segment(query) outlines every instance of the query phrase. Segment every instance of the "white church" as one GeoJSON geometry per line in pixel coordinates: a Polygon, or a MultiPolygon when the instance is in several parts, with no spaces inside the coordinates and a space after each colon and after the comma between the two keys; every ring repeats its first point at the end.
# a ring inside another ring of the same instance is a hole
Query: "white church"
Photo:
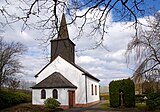
{"type": "Polygon", "coordinates": [[[61,108],[66,108],[64,109],[75,107],[84,107],[89,106],[95,104],[99,102],[99,82],[100,80],[95,77],[85,70],[76,64],[75,63],[75,55],[74,50],[75,44],[70,40],[66,23],[65,15],[63,13],[62,17],[58,36],[56,39],[51,40],[51,60],[39,73],[35,75],[36,81],[36,85],[32,87],[32,104],[35,105],[43,105],[45,100],[48,98],[54,98],[61,103],[61,108]]]}

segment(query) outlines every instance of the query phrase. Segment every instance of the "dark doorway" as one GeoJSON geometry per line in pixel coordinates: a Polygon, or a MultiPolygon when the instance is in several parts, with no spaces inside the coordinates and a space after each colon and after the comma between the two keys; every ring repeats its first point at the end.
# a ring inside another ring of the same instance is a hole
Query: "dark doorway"
{"type": "Polygon", "coordinates": [[[69,97],[69,108],[70,108],[74,107],[75,103],[75,91],[69,91],[71,90],[68,91],[69,97]]]}

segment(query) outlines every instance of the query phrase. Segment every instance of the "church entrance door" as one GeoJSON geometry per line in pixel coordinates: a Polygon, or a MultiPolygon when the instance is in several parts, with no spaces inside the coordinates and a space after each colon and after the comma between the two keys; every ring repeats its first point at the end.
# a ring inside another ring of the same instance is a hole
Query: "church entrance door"
{"type": "Polygon", "coordinates": [[[70,91],[68,91],[69,99],[69,108],[70,108],[74,107],[75,103],[75,91],[68,90],[70,91]]]}

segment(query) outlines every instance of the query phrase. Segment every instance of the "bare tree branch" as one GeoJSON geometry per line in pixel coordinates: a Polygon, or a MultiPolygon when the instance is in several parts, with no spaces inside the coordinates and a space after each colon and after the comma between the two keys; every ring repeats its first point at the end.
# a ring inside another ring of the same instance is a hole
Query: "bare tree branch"
{"type": "Polygon", "coordinates": [[[139,66],[137,70],[135,72],[133,76],[134,77],[141,77],[142,75],[146,77],[148,79],[146,80],[154,78],[155,79],[160,77],[160,42],[160,24],[160,19],[158,19],[155,17],[146,21],[148,21],[148,30],[146,30],[147,29],[145,25],[145,29],[144,28],[140,27],[138,30],[138,35],[134,37],[132,41],[128,44],[128,49],[126,53],[129,55],[131,55],[133,51],[136,55],[136,60],[134,60],[139,62],[139,66]],[[155,74],[157,75],[155,78],[155,74]],[[143,66],[143,67],[141,66],[142,64],[143,66]]]}
{"type": "Polygon", "coordinates": [[[20,56],[26,51],[26,47],[22,44],[17,42],[18,43],[14,42],[8,43],[4,41],[2,37],[0,37],[0,88],[6,83],[8,79],[10,79],[16,75],[16,74],[21,73],[22,73],[21,68],[23,68],[23,67],[20,62],[19,60],[19,56],[20,56]]]}
{"type": "Polygon", "coordinates": [[[138,19],[137,19],[140,15],[140,13],[142,17],[145,13],[145,9],[141,9],[141,5],[146,2],[143,0],[91,0],[85,0],[81,1],[73,0],[29,0],[20,0],[16,1],[19,2],[20,6],[12,6],[13,1],[7,0],[5,0],[5,7],[0,8],[0,13],[5,19],[6,24],[10,24],[18,21],[22,21],[23,25],[22,30],[24,30],[27,28],[33,28],[44,31],[48,31],[51,33],[47,40],[49,40],[56,37],[52,37],[57,35],[59,30],[59,23],[58,19],[60,14],[58,13],[65,13],[70,16],[71,19],[68,25],[74,24],[77,19],[83,19],[81,26],[78,27],[79,31],[79,35],[83,32],[83,28],[88,24],[94,23],[96,25],[95,26],[91,32],[87,32],[91,35],[89,36],[94,36],[94,34],[98,33],[101,34],[96,46],[98,46],[103,43],[104,37],[107,32],[107,26],[106,22],[110,13],[113,12],[118,13],[116,14],[121,16],[116,20],[120,21],[127,20],[129,21],[134,20],[133,25],[135,26],[135,30],[137,30],[137,24],[139,24],[138,19]],[[18,12],[19,11],[21,12],[21,14],[17,13],[12,13],[6,10],[8,6],[16,7],[18,12]],[[93,18],[88,18],[87,15],[91,13],[95,13],[93,14],[93,18]],[[76,13],[80,11],[85,9],[86,11],[82,14],[78,14],[76,13]],[[97,14],[94,12],[100,12],[97,14]]]}

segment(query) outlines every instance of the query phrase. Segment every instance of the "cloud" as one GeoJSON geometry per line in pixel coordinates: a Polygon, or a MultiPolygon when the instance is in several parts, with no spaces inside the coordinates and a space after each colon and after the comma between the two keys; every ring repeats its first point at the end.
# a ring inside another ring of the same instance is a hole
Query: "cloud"
{"type": "MultiPolygon", "coordinates": [[[[40,41],[36,40],[37,39],[41,37],[40,35],[41,35],[40,31],[32,30],[34,29],[30,30],[21,31],[21,23],[17,22],[19,23],[15,23],[12,27],[13,29],[6,27],[4,31],[5,31],[2,35],[7,42],[16,41],[16,42],[20,42],[25,45],[28,49],[28,50],[20,59],[21,62],[24,67],[23,72],[23,74],[21,74],[21,79],[27,80],[31,80],[33,81],[35,80],[34,76],[45,66],[48,61],[47,55],[48,57],[48,52],[47,53],[43,51],[42,46],[42,44],[40,47],[40,41]]],[[[46,50],[48,51],[48,49],[46,50]]]]}
{"type": "MultiPolygon", "coordinates": [[[[76,63],[101,80],[100,84],[103,85],[108,85],[110,81],[120,79],[131,77],[133,73],[133,71],[128,68],[127,67],[126,61],[125,52],[126,51],[128,42],[132,39],[132,37],[134,34],[134,28],[130,27],[131,23],[132,22],[129,22],[125,24],[122,22],[112,22],[112,19],[110,14],[107,24],[109,24],[108,32],[104,37],[104,42],[103,40],[104,47],[101,46],[95,49],[93,49],[94,46],[100,35],[96,35],[96,37],[88,37],[88,32],[90,32],[92,27],[93,28],[91,24],[84,27],[83,33],[78,37],[78,31],[80,31],[76,28],[82,23],[79,19],[75,22],[77,26],[72,25],[68,27],[70,37],[76,45],[76,63]],[[108,50],[105,49],[107,48],[108,50]]],[[[43,36],[42,32],[31,29],[32,30],[26,30],[22,32],[20,27],[22,23],[18,23],[14,25],[14,30],[7,28],[5,30],[4,36],[7,41],[20,41],[20,42],[25,44],[28,48],[28,52],[24,55],[22,61],[21,61],[25,67],[24,69],[24,73],[25,73],[22,78],[25,79],[30,80],[34,80],[34,76],[45,66],[48,61],[45,57],[50,57],[50,45],[48,42],[49,46],[44,50],[48,51],[46,56],[41,48],[40,42],[36,40],[39,39],[43,36]],[[48,55],[49,52],[49,56],[48,55]]],[[[87,16],[88,17],[93,17],[92,13],[87,16]]],[[[76,12],[79,13],[84,13],[82,12],[76,12]]]]}
{"type": "Polygon", "coordinates": [[[33,80],[34,82],[34,77],[44,66],[45,64],[46,66],[47,62],[45,58],[44,59],[43,55],[36,56],[32,55],[24,55],[23,58],[20,59],[24,68],[23,70],[22,79],[33,80]]]}
{"type": "Polygon", "coordinates": [[[107,60],[112,60],[121,61],[125,60],[125,55],[126,49],[119,49],[119,50],[108,52],[105,56],[105,58],[109,59],[107,60]]]}
{"type": "MultiPolygon", "coordinates": [[[[105,34],[103,44],[105,48],[104,48],[100,46],[99,48],[95,49],[93,49],[94,46],[96,41],[98,37],[95,40],[95,37],[91,37],[89,38],[86,33],[90,31],[92,27],[88,25],[89,26],[84,26],[87,28],[84,28],[84,35],[82,35],[77,39],[73,40],[76,44],[76,51],[77,49],[76,56],[76,61],[80,66],[84,68],[92,74],[101,80],[100,84],[103,85],[108,85],[110,81],[120,79],[131,77],[133,73],[133,71],[128,68],[127,67],[126,58],[125,54],[127,47],[127,45],[131,40],[134,35],[135,31],[133,27],[128,27],[133,23],[129,22],[127,23],[119,22],[115,22],[111,23],[112,19],[111,21],[112,18],[109,18],[110,23],[109,24],[108,32],[109,33],[105,34]],[[106,49],[106,48],[109,50],[108,52],[106,49]]],[[[70,27],[69,26],[70,36],[71,37],[75,37],[78,30],[76,28],[70,27]]],[[[77,25],[79,22],[78,20],[77,25]]]]}
{"type": "Polygon", "coordinates": [[[79,58],[78,56],[77,63],[82,64],[88,64],[92,63],[99,64],[103,64],[104,62],[104,61],[97,58],[96,58],[89,56],[80,56],[79,58]]]}

